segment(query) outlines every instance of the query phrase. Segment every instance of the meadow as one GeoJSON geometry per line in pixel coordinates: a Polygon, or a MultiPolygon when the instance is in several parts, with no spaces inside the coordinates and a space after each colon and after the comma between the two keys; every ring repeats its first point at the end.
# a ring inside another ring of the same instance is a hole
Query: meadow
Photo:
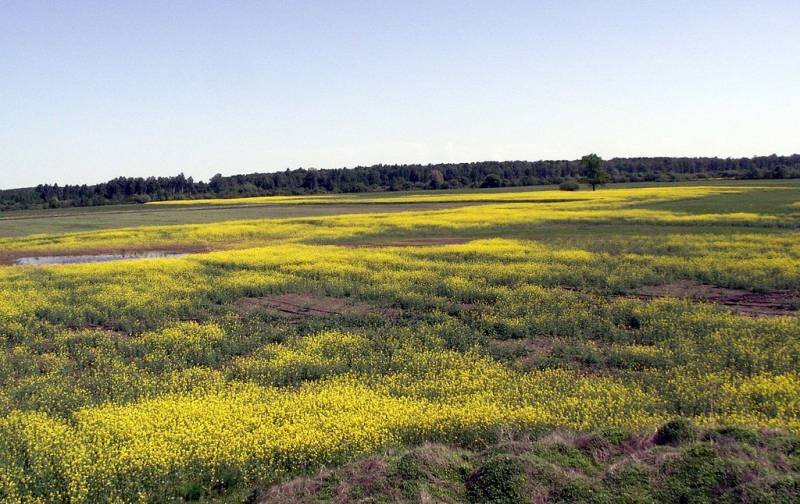
{"type": "MultiPolygon", "coordinates": [[[[521,458],[509,440],[562,461],[579,437],[612,432],[645,440],[676,418],[707,437],[671,447],[674,457],[691,457],[727,431],[752,440],[781,439],[782,462],[770,462],[769,478],[800,471],[800,205],[800,185],[793,181],[639,186],[577,191],[530,190],[321,196],[171,202],[128,209],[117,227],[112,216],[97,229],[75,232],[40,232],[45,213],[15,220],[14,231],[0,241],[0,494],[4,502],[76,502],[269,501],[281,483],[374,456],[397,460],[431,446],[474,462],[468,472],[485,463],[481,449],[521,458]],[[14,266],[21,257],[101,253],[126,250],[182,250],[191,253],[175,258],[45,266],[14,266]],[[268,204],[277,207],[331,207],[320,215],[306,213],[269,218],[239,208],[268,204]],[[140,225],[156,207],[172,225],[140,225]],[[569,438],[561,452],[551,452],[553,432],[569,438]],[[215,212],[214,217],[182,222],[192,212],[215,212]]],[[[665,486],[664,493],[627,502],[714,498],[717,483],[701,486],[665,486]]],[[[432,502],[502,501],[475,487],[482,468],[461,488],[432,502]]],[[[606,470],[594,463],[573,468],[585,476],[582,485],[608,485],[606,470]]],[[[416,490],[394,499],[421,500],[416,490]]],[[[633,471],[636,458],[615,464],[633,471]]],[[[621,451],[619,434],[607,452],[621,451]]],[[[645,483],[657,473],[636,473],[645,483]]],[[[91,211],[70,217],[92,219],[91,211]]]]}

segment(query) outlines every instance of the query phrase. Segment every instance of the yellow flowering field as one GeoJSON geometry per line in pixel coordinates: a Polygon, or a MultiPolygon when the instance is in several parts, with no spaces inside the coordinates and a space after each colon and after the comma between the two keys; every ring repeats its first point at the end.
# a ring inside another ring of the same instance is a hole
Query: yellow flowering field
{"type": "Polygon", "coordinates": [[[463,206],[432,210],[129,228],[0,239],[0,500],[4,502],[161,502],[200,499],[233,500],[290,478],[394,448],[433,442],[479,447],[515,432],[587,431],[617,428],[648,434],[668,420],[684,417],[709,428],[724,425],[800,433],[800,225],[795,203],[778,207],[770,195],[800,192],[797,186],[716,185],[572,191],[529,191],[290,197],[168,203],[217,204],[274,203],[464,202],[463,206]],[[14,264],[24,257],[84,255],[140,250],[184,252],[179,257],[36,266],[14,264]]]}

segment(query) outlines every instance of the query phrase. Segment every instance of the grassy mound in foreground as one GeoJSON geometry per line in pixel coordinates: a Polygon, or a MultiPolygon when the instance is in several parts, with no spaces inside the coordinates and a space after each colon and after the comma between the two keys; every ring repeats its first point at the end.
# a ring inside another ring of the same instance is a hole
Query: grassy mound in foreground
{"type": "Polygon", "coordinates": [[[437,444],[431,444],[371,457],[334,469],[325,469],[312,476],[294,479],[266,490],[259,498],[259,502],[282,503],[409,502],[542,503],[546,502],[639,503],[674,502],[713,503],[725,502],[776,503],[800,502],[800,438],[795,435],[774,431],[757,431],[730,427],[699,431],[688,422],[676,421],[663,426],[655,435],[638,435],[615,429],[587,434],[556,432],[541,436],[517,436],[481,449],[467,449],[437,444]]]}

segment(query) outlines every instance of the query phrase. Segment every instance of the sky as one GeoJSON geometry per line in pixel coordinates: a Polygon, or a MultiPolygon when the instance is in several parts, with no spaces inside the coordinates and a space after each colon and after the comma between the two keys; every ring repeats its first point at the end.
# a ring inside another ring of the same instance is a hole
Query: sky
{"type": "Polygon", "coordinates": [[[800,153],[800,3],[796,1],[484,1],[191,1],[0,1],[0,188],[31,186],[40,183],[97,183],[117,176],[186,175],[205,180],[213,175],[275,171],[300,167],[329,168],[380,163],[455,162],[520,159],[574,159],[593,151],[606,158],[626,156],[746,156],[800,153]]]}

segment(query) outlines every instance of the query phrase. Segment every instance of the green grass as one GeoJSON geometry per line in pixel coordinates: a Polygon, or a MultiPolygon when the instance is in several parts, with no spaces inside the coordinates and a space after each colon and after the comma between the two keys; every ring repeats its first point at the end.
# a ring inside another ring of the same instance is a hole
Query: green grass
{"type": "Polygon", "coordinates": [[[742,198],[738,195],[732,194],[726,194],[690,199],[640,204],[637,207],[655,210],[662,210],[691,213],[732,213],[736,212],[778,214],[800,214],[800,208],[790,206],[798,200],[798,190],[794,187],[786,187],[785,190],[776,190],[772,188],[765,190],[755,190],[751,192],[749,198],[742,198]]]}
{"type": "MultiPolygon", "coordinates": [[[[332,195],[352,200],[381,199],[387,202],[371,203],[276,204],[200,205],[117,205],[94,207],[0,212],[0,237],[14,237],[45,233],[64,233],[145,226],[210,223],[250,219],[283,218],[443,209],[478,204],[474,202],[428,203],[391,203],[394,198],[417,195],[478,194],[500,194],[533,191],[553,190],[556,186],[536,186],[490,189],[466,189],[435,191],[418,191],[332,195]]],[[[777,214],[799,214],[800,210],[789,205],[800,200],[800,179],[794,180],[767,180],[745,181],[718,180],[674,183],[630,183],[609,185],[599,191],[641,187],[679,187],[702,186],[767,187],[771,190],[752,191],[750,197],[742,198],[734,194],[652,203],[641,203],[636,207],[692,213],[718,213],[747,212],[777,214]]],[[[516,230],[508,230],[513,236],[516,230]]]]}
{"type": "Polygon", "coordinates": [[[0,215],[0,237],[14,237],[45,233],[64,233],[146,226],[189,224],[199,224],[251,219],[306,217],[381,212],[394,212],[451,208],[464,205],[460,203],[443,203],[381,204],[315,204],[293,205],[269,204],[222,206],[161,206],[128,205],[7,212],[0,215]]]}

